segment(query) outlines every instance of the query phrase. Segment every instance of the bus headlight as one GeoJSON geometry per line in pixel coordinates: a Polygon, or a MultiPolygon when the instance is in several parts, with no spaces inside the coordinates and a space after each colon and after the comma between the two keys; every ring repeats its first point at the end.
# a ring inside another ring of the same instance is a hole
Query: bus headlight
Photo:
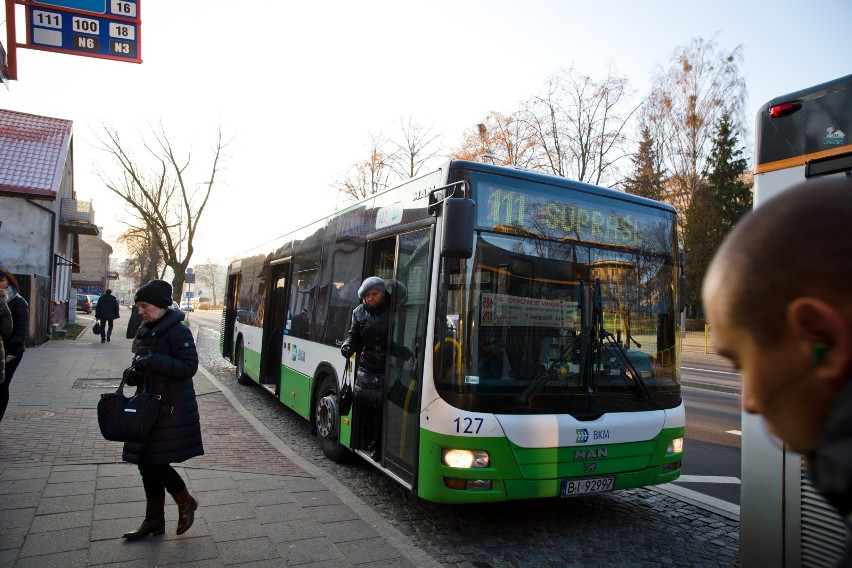
{"type": "Polygon", "coordinates": [[[682,453],[683,449],[683,444],[684,440],[683,437],[672,439],[667,448],[667,453],[670,454],[682,453]]]}
{"type": "Polygon", "coordinates": [[[490,457],[486,451],[475,450],[445,449],[442,449],[442,463],[447,466],[455,468],[467,469],[472,468],[485,468],[490,466],[490,457]]]}

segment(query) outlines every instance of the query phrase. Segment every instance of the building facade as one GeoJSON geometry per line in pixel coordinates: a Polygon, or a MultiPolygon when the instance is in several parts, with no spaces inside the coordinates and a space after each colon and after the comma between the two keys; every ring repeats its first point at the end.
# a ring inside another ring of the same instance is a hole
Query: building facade
{"type": "Polygon", "coordinates": [[[62,328],[75,317],[76,293],[71,289],[72,272],[79,269],[79,236],[98,234],[91,202],[77,200],[74,186],[72,121],[5,110],[0,110],[0,263],[16,275],[22,288],[19,292],[30,304],[30,343],[39,343],[47,339],[53,330],[62,328]]]}

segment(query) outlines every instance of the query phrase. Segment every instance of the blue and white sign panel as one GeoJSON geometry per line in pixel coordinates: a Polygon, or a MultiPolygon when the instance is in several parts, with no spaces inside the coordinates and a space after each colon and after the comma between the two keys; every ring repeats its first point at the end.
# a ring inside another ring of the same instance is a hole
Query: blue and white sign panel
{"type": "Polygon", "coordinates": [[[138,0],[31,0],[31,4],[52,8],[66,9],[71,11],[84,12],[95,15],[111,16],[135,20],[138,24],[140,22],[138,10],[138,0]]]}
{"type": "Polygon", "coordinates": [[[139,0],[41,0],[28,5],[28,47],[55,52],[140,63],[141,59],[140,39],[139,0]]]}

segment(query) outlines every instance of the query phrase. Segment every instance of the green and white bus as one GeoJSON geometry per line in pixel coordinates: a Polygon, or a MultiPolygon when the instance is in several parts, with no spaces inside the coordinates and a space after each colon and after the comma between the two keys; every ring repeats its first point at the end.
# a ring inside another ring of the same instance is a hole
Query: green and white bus
{"type": "Polygon", "coordinates": [[[286,235],[229,265],[221,345],[223,356],[235,364],[240,383],[257,383],[313,424],[323,453],[335,461],[356,454],[365,455],[358,414],[340,415],[337,402],[346,362],[340,353],[363,277],[381,276],[393,294],[389,344],[405,345],[416,355],[408,361],[389,356],[386,370],[381,460],[374,465],[421,498],[442,503],[469,503],[580,495],[671,482],[680,475],[685,421],[679,374],[679,315],[682,304],[682,263],[676,240],[676,212],[670,206],[620,192],[531,171],[453,160],[436,171],[408,181],[286,235]]]}

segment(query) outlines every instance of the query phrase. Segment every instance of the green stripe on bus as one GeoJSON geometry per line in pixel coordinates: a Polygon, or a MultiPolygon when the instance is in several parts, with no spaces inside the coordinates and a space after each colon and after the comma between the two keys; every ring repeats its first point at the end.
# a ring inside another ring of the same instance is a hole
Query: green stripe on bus
{"type": "Polygon", "coordinates": [[[667,455],[666,450],[670,441],[684,435],[684,428],[663,430],[654,440],[595,446],[576,446],[561,448],[522,448],[501,437],[480,438],[449,436],[421,429],[420,462],[417,494],[424,499],[445,503],[463,503],[494,502],[516,499],[558,497],[563,479],[603,476],[615,476],[615,489],[625,489],[674,481],[680,475],[680,469],[663,474],[662,465],[680,460],[683,455],[667,455]],[[455,469],[441,464],[441,455],[444,448],[482,450],[489,452],[490,468],[455,469]],[[493,488],[484,490],[465,490],[449,489],[445,483],[445,478],[472,480],[490,480],[493,488]],[[600,449],[607,449],[604,456],[600,449]]]}

